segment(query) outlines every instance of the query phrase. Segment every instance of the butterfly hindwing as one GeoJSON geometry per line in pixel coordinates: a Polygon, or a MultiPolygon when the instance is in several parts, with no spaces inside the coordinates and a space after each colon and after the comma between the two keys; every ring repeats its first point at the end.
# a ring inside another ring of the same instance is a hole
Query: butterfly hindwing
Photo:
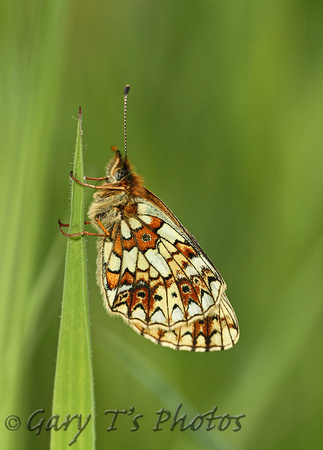
{"type": "MultiPolygon", "coordinates": [[[[147,225],[139,217],[136,222],[123,220],[120,226],[115,226],[112,233],[113,241],[107,238],[103,241],[102,249],[99,253],[103,259],[98,266],[104,267],[101,274],[106,298],[106,304],[110,312],[122,314],[127,321],[138,320],[145,326],[159,326],[167,328],[171,328],[205,316],[215,303],[210,286],[206,284],[202,276],[193,265],[189,257],[182,253],[173,245],[163,237],[158,234],[156,222],[161,226],[161,221],[156,218],[152,218],[155,229],[147,225]]],[[[209,268],[204,270],[209,272],[209,268]]]]}
{"type": "Polygon", "coordinates": [[[164,345],[176,349],[196,351],[206,351],[223,350],[231,348],[237,341],[239,336],[239,330],[235,314],[224,292],[221,301],[217,304],[212,313],[204,319],[197,320],[187,325],[180,326],[171,330],[166,330],[162,328],[145,328],[137,324],[132,324],[133,328],[139,333],[157,344],[164,345]]]}
{"type": "Polygon", "coordinates": [[[112,228],[111,236],[104,239],[100,253],[102,270],[101,274],[107,308],[113,314],[119,314],[139,333],[158,343],[175,348],[190,349],[198,351],[224,349],[233,345],[238,337],[238,326],[234,312],[224,292],[226,287],[222,278],[192,236],[154,204],[140,199],[137,205],[137,214],[130,217],[125,217],[112,228]]]}

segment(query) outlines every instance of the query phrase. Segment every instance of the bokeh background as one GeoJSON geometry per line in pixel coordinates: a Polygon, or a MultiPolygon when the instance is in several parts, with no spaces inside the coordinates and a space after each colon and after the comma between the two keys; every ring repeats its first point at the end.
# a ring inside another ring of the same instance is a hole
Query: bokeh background
{"type": "MultiPolygon", "coordinates": [[[[32,412],[43,408],[46,421],[50,417],[63,281],[66,240],[57,230],[57,218],[69,221],[69,173],[73,159],[78,108],[82,104],[85,152],[85,171],[88,176],[103,176],[111,145],[123,146],[122,90],[126,83],[131,84],[128,106],[128,155],[150,189],[161,198],[200,242],[227,282],[229,297],[238,315],[242,335],[236,347],[222,353],[194,354],[159,347],[141,337],[119,320],[107,317],[95,281],[95,239],[87,239],[88,269],[96,408],[97,448],[170,449],[227,449],[320,448],[322,430],[322,321],[323,67],[323,3],[310,1],[128,0],[93,1],[73,0],[5,2],[0,3],[0,33],[1,65],[0,76],[1,264],[0,279],[1,393],[0,442],[5,449],[43,449],[49,447],[49,432],[44,430],[38,435],[26,430],[26,421],[32,412]],[[206,423],[197,431],[170,430],[171,420],[163,424],[162,431],[154,432],[158,409],[165,408],[173,415],[179,403],[183,404],[180,414],[187,414],[186,425],[197,415],[218,407],[217,414],[244,415],[241,431],[233,432],[233,423],[225,430],[206,431],[206,423]],[[103,412],[108,409],[125,409],[136,408],[133,415],[118,418],[117,431],[106,432],[110,422],[103,412]],[[4,420],[11,414],[19,415],[23,424],[16,432],[5,429],[4,420]],[[138,432],[130,432],[134,414],[143,414],[138,432]]],[[[93,192],[86,192],[86,200],[89,204],[93,192]]]]}

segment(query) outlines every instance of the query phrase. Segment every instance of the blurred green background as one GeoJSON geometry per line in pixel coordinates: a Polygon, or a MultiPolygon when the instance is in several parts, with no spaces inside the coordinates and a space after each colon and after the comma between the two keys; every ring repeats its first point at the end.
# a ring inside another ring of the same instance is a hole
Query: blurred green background
{"type": "MultiPolygon", "coordinates": [[[[198,240],[228,283],[228,296],[238,316],[242,335],[236,347],[223,353],[195,354],[159,347],[136,334],[120,320],[108,318],[95,281],[96,238],[87,240],[92,341],[96,407],[97,448],[170,449],[228,449],[319,448],[321,444],[322,392],[322,322],[323,66],[323,3],[311,1],[258,1],[180,0],[45,1],[5,2],[0,5],[0,98],[1,242],[0,301],[1,392],[0,441],[5,449],[43,449],[49,447],[49,432],[44,430],[38,435],[25,429],[29,414],[41,408],[46,420],[50,417],[62,293],[66,239],[58,232],[57,219],[69,221],[69,178],[75,142],[78,106],[82,104],[85,152],[85,171],[88,176],[103,176],[111,145],[123,146],[122,90],[126,83],[131,84],[128,106],[128,155],[149,188],[164,201],[198,240]],[[174,415],[177,405],[182,402],[181,414],[187,414],[186,425],[197,415],[218,407],[217,414],[244,415],[241,431],[233,432],[233,423],[225,430],[206,431],[206,423],[198,431],[170,431],[171,419],[162,425],[163,431],[153,432],[159,409],[164,408],[174,415]],[[112,420],[103,413],[108,409],[128,409],[135,407],[134,414],[118,418],[116,431],[106,432],[112,420]],[[22,424],[16,432],[7,430],[3,422],[11,413],[20,416],[22,424]],[[133,415],[142,414],[139,431],[131,432],[133,415]]],[[[85,194],[88,205],[92,191],[85,194]]]]}

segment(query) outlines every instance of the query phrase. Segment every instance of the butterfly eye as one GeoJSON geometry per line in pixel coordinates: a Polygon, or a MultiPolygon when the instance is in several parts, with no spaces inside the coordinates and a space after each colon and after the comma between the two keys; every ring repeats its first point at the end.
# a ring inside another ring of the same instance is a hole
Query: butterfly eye
{"type": "Polygon", "coordinates": [[[117,181],[121,180],[127,173],[127,172],[125,168],[120,168],[122,169],[117,170],[114,176],[117,181]]]}

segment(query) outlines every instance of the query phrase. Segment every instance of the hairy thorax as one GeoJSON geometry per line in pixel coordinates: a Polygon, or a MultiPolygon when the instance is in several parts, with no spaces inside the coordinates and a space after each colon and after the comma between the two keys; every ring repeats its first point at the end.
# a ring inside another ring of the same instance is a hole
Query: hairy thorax
{"type": "Polygon", "coordinates": [[[104,191],[95,193],[94,200],[89,209],[88,215],[91,220],[94,227],[101,231],[102,231],[97,222],[98,218],[108,231],[111,230],[116,223],[121,222],[123,216],[129,214],[129,206],[136,207],[133,203],[132,196],[126,191],[115,193],[115,190],[110,196],[108,192],[104,191]]]}

